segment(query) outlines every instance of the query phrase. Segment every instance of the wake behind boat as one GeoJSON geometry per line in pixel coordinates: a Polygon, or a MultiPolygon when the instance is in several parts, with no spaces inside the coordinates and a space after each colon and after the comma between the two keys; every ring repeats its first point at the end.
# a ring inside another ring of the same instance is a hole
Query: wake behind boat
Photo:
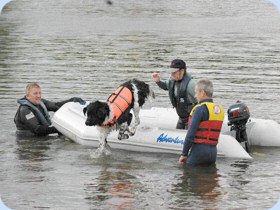
{"type": "MultiPolygon", "coordinates": [[[[177,115],[174,109],[160,108],[155,107],[150,109],[142,109],[140,112],[140,118],[141,122],[137,130],[135,135],[125,140],[117,140],[118,132],[114,131],[109,134],[107,140],[111,148],[140,152],[166,153],[181,154],[184,141],[187,130],[182,130],[174,129],[177,121],[177,115]]],[[[94,126],[86,126],[85,123],[86,118],[83,113],[83,108],[87,105],[81,105],[77,103],[69,102],[61,107],[54,115],[52,120],[55,127],[63,134],[70,139],[77,143],[84,145],[95,147],[99,147],[99,139],[98,141],[99,134],[97,128],[94,126]]],[[[221,134],[219,140],[217,147],[218,151],[218,157],[225,157],[250,159],[251,157],[237,141],[235,138],[230,135],[221,134]]]]}

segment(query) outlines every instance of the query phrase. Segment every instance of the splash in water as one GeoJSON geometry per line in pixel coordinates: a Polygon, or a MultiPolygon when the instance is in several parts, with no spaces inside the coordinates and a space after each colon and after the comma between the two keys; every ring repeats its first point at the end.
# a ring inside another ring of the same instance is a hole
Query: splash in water
{"type": "Polygon", "coordinates": [[[106,145],[102,147],[100,146],[95,150],[90,152],[90,156],[93,160],[94,159],[100,158],[106,156],[110,156],[112,152],[111,153],[111,149],[109,145],[107,143],[106,145]]]}

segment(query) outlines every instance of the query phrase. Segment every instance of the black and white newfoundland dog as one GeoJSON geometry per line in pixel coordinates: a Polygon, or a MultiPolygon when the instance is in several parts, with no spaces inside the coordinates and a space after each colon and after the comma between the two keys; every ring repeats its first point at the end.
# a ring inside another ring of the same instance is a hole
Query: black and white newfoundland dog
{"type": "Polygon", "coordinates": [[[99,138],[100,143],[99,147],[102,151],[102,149],[107,146],[107,137],[111,131],[115,129],[119,130],[118,140],[127,139],[135,134],[137,127],[140,123],[139,113],[141,108],[147,99],[151,99],[155,98],[155,94],[145,82],[134,79],[122,84],[114,93],[110,95],[106,102],[97,101],[91,102],[88,106],[84,108],[83,112],[87,116],[85,124],[88,126],[97,126],[100,135],[99,138]],[[134,118],[130,111],[133,110],[134,118]]]}

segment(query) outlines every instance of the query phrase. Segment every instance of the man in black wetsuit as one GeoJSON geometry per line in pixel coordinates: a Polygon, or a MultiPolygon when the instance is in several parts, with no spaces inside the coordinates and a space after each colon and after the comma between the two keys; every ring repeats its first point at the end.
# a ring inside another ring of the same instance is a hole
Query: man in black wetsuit
{"type": "Polygon", "coordinates": [[[195,85],[195,81],[187,71],[186,63],[180,59],[176,59],[171,62],[170,68],[168,70],[169,73],[171,73],[171,77],[165,81],[161,81],[159,73],[153,73],[152,78],[160,88],[169,92],[169,97],[173,107],[176,108],[176,111],[179,117],[176,127],[178,129],[187,129],[188,125],[188,118],[190,113],[196,102],[194,97],[195,93],[194,91],[195,85]]]}
{"type": "Polygon", "coordinates": [[[14,118],[14,121],[18,130],[18,134],[28,135],[43,136],[54,133],[58,133],[57,129],[51,125],[51,121],[49,111],[56,111],[64,104],[71,101],[76,102],[83,104],[86,102],[80,98],[76,97],[71,98],[67,100],[60,102],[52,102],[41,98],[41,90],[40,86],[36,83],[29,83],[26,87],[26,96],[18,100],[18,102],[20,105],[18,109],[14,118]]]}

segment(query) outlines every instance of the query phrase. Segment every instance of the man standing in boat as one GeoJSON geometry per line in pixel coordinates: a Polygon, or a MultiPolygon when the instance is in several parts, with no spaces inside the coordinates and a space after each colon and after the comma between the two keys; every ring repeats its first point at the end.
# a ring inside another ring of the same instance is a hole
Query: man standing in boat
{"type": "Polygon", "coordinates": [[[15,116],[14,121],[18,130],[17,134],[26,135],[30,135],[43,136],[54,133],[58,133],[55,127],[51,126],[51,122],[50,118],[49,111],[56,111],[64,104],[71,101],[81,103],[85,103],[81,98],[75,97],[71,98],[71,99],[60,102],[52,102],[41,98],[41,88],[36,82],[27,84],[25,93],[27,94],[25,96],[17,101],[20,105],[17,111],[15,116]]]}
{"type": "Polygon", "coordinates": [[[179,159],[179,164],[194,165],[210,165],[216,162],[217,152],[217,147],[218,141],[222,126],[224,118],[224,110],[222,106],[214,103],[212,98],[213,94],[213,85],[211,81],[207,79],[202,79],[197,82],[195,86],[195,96],[198,101],[198,103],[192,110],[190,114],[189,121],[189,128],[184,142],[183,149],[182,153],[179,159]]]}
{"type": "Polygon", "coordinates": [[[178,129],[187,129],[188,125],[188,118],[191,111],[195,104],[195,97],[194,99],[195,91],[194,93],[195,82],[192,78],[190,74],[187,73],[187,69],[186,64],[182,59],[176,59],[171,62],[170,68],[168,70],[169,73],[171,73],[171,77],[165,82],[161,81],[159,73],[153,73],[152,76],[153,79],[160,88],[169,92],[169,97],[172,104],[176,109],[176,111],[179,117],[176,127],[178,129]]]}

